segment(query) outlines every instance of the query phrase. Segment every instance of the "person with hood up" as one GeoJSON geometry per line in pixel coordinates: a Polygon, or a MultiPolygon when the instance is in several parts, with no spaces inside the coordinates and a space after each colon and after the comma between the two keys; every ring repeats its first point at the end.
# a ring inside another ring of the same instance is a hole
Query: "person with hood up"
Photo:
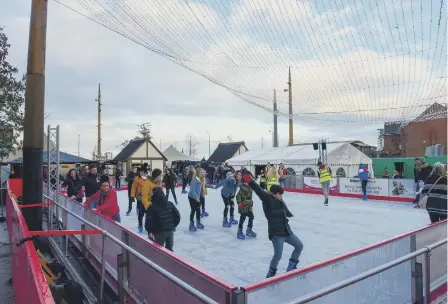
{"type": "Polygon", "coordinates": [[[204,189],[202,185],[201,179],[203,176],[203,171],[199,167],[198,175],[194,174],[190,184],[190,188],[188,193],[188,197],[190,205],[191,212],[190,213],[190,221],[189,230],[193,232],[199,229],[204,229],[204,225],[201,223],[200,212],[200,208],[201,196],[203,196],[203,191],[204,189]],[[196,215],[196,227],[194,224],[194,218],[196,215]]]}
{"type": "Polygon", "coordinates": [[[248,184],[243,180],[238,193],[236,196],[236,200],[238,205],[238,211],[240,214],[239,224],[237,234],[237,239],[245,239],[245,237],[255,237],[258,235],[252,230],[254,217],[253,210],[252,190],[248,184]],[[245,235],[243,232],[243,227],[246,217],[249,219],[245,235]]]}
{"type": "Polygon", "coordinates": [[[268,232],[269,240],[273,243],[274,254],[270,263],[269,270],[266,277],[269,278],[275,276],[279,262],[282,256],[284,243],[290,244],[294,249],[291,255],[286,271],[292,271],[296,269],[299,262],[299,258],[303,249],[303,244],[299,238],[292,232],[288,218],[293,217],[282,198],[284,191],[282,187],[278,185],[272,185],[269,191],[264,190],[253,180],[252,175],[246,171],[243,174],[242,178],[252,189],[262,202],[263,210],[268,223],[268,232]]]}
{"type": "Polygon", "coordinates": [[[98,175],[96,166],[94,165],[90,165],[88,174],[84,177],[84,181],[83,182],[85,190],[85,194],[86,198],[88,198],[94,194],[99,191],[100,185],[100,180],[98,175]]]}
{"type": "Polygon", "coordinates": [[[367,192],[367,185],[369,177],[369,173],[367,164],[360,164],[359,166],[358,175],[360,179],[362,192],[363,193],[362,200],[366,200],[368,199],[367,192]]]}
{"type": "Polygon", "coordinates": [[[320,161],[318,161],[317,166],[318,164],[318,169],[317,171],[319,179],[323,192],[325,200],[324,201],[324,205],[328,207],[328,201],[330,189],[330,185],[332,180],[332,172],[329,166],[328,166],[324,164],[320,161]]]}
{"type": "Polygon", "coordinates": [[[87,207],[92,209],[92,211],[100,213],[104,216],[112,219],[117,222],[121,222],[120,213],[116,191],[110,187],[109,176],[101,176],[100,183],[100,190],[92,195],[85,201],[83,205],[87,207]]]}
{"type": "Polygon", "coordinates": [[[163,177],[163,181],[161,181],[165,184],[166,194],[166,198],[168,201],[170,190],[172,194],[176,205],[178,204],[178,203],[175,191],[177,183],[177,177],[173,170],[169,168],[165,168],[165,174],[163,177]]]}
{"type": "Polygon", "coordinates": [[[128,210],[126,213],[127,216],[129,216],[132,210],[132,208],[133,198],[131,194],[132,190],[132,186],[135,179],[137,175],[137,169],[135,166],[128,174],[125,180],[127,182],[128,196],[129,203],[128,204],[128,210]]]}
{"type": "Polygon", "coordinates": [[[221,191],[221,195],[225,206],[223,213],[223,227],[227,228],[239,223],[234,218],[234,200],[236,193],[238,187],[241,181],[241,172],[236,170],[235,174],[228,172],[225,179],[216,185],[215,189],[222,187],[221,191]],[[230,216],[229,221],[227,217],[230,209],[230,216]]]}
{"type": "Polygon", "coordinates": [[[155,242],[161,246],[165,246],[167,250],[173,251],[174,237],[174,233],[180,222],[180,214],[179,212],[172,202],[168,201],[161,187],[154,187],[151,198],[152,204],[147,208],[146,213],[145,227],[148,233],[152,237],[155,242]]]}
{"type": "Polygon", "coordinates": [[[70,169],[65,180],[64,181],[62,185],[62,187],[67,187],[67,195],[70,199],[78,201],[79,203],[83,203],[82,202],[84,195],[82,191],[83,183],[83,181],[79,176],[76,170],[74,169],[70,169]]]}

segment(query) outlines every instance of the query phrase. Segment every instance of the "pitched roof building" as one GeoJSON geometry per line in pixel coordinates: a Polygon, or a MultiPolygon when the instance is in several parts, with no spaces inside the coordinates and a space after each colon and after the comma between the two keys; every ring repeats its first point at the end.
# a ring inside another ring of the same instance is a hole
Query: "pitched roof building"
{"type": "Polygon", "coordinates": [[[220,143],[218,146],[209,158],[207,162],[222,163],[235,156],[248,151],[244,141],[240,141],[242,142],[238,142],[220,143]]]}
{"type": "Polygon", "coordinates": [[[122,167],[123,172],[127,172],[134,166],[138,166],[142,164],[147,163],[153,169],[157,168],[163,170],[165,163],[167,159],[164,155],[154,144],[150,139],[136,139],[138,140],[133,140],[128,143],[119,154],[115,156],[114,161],[120,162],[126,165],[122,167]]]}

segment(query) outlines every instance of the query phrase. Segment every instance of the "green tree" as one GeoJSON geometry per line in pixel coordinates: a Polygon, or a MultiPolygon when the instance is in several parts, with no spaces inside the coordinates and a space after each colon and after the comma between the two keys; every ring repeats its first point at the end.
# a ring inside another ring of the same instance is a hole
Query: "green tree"
{"type": "Polygon", "coordinates": [[[21,145],[20,138],[20,134],[23,128],[25,93],[25,76],[18,75],[18,69],[10,64],[7,60],[10,44],[8,44],[8,39],[2,28],[4,27],[0,27],[0,158],[7,157],[10,153],[14,153],[17,147],[21,145]]]}

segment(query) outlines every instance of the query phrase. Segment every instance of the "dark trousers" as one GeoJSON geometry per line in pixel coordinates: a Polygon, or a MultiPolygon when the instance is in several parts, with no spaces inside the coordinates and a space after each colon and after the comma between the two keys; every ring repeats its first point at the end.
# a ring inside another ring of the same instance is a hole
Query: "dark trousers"
{"type": "Polygon", "coordinates": [[[265,191],[267,188],[267,184],[264,182],[260,182],[260,188],[264,189],[265,191]]]}
{"type": "Polygon", "coordinates": [[[168,188],[167,186],[166,191],[166,198],[168,201],[169,197],[170,190],[172,194],[175,201],[176,203],[177,201],[177,196],[176,198],[175,188],[168,188]]]}
{"type": "Polygon", "coordinates": [[[194,199],[190,197],[188,197],[190,205],[191,210],[190,215],[190,222],[193,222],[194,220],[195,215],[196,215],[196,219],[199,223],[200,219],[200,202],[198,202],[194,199]]]}
{"type": "Polygon", "coordinates": [[[200,199],[200,206],[202,211],[205,211],[205,197],[201,196],[200,199]]]}
{"type": "Polygon", "coordinates": [[[446,214],[442,214],[444,215],[438,213],[428,212],[430,219],[431,223],[434,223],[447,219],[447,215],[446,214]]]}
{"type": "Polygon", "coordinates": [[[188,184],[188,180],[187,178],[183,178],[182,183],[182,191],[184,192],[186,188],[186,187],[188,184]]]}
{"type": "Polygon", "coordinates": [[[222,196],[223,201],[225,206],[224,209],[223,214],[224,218],[227,218],[227,216],[230,208],[230,217],[232,217],[233,219],[234,213],[234,201],[232,196],[228,197],[226,197],[222,196]]]}
{"type": "Polygon", "coordinates": [[[361,186],[363,194],[366,195],[367,195],[366,189],[367,183],[369,181],[365,180],[362,180],[361,182],[361,186]]]}
{"type": "Polygon", "coordinates": [[[128,207],[128,211],[131,211],[132,209],[132,199],[131,195],[132,187],[132,183],[128,183],[128,201],[129,199],[128,207]]]}
{"type": "Polygon", "coordinates": [[[166,232],[157,233],[153,233],[155,242],[161,246],[163,246],[168,250],[173,251],[174,235],[174,231],[164,231],[166,232]]]}
{"type": "Polygon", "coordinates": [[[138,223],[139,227],[142,227],[143,225],[143,217],[145,216],[145,212],[146,212],[145,208],[141,201],[137,201],[138,219],[138,223]]]}
{"type": "Polygon", "coordinates": [[[246,213],[242,213],[240,216],[239,225],[239,229],[243,230],[243,227],[246,217],[249,219],[247,228],[250,229],[254,226],[253,225],[254,215],[252,211],[250,211],[246,213]]]}
{"type": "Polygon", "coordinates": [[[121,187],[121,181],[120,177],[115,177],[115,187],[116,189],[120,189],[121,187]]]}

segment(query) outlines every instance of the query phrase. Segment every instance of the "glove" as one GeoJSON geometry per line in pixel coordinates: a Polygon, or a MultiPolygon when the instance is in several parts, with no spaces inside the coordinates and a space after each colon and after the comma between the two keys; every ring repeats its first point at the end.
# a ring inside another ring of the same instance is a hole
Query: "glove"
{"type": "Polygon", "coordinates": [[[135,202],[135,198],[133,196],[131,199],[131,202],[135,202]]]}
{"type": "Polygon", "coordinates": [[[246,170],[243,171],[242,179],[247,183],[249,183],[253,181],[253,178],[250,172],[246,170]]]}
{"type": "Polygon", "coordinates": [[[238,207],[239,209],[243,209],[243,204],[242,203],[238,203],[238,207]]]}

